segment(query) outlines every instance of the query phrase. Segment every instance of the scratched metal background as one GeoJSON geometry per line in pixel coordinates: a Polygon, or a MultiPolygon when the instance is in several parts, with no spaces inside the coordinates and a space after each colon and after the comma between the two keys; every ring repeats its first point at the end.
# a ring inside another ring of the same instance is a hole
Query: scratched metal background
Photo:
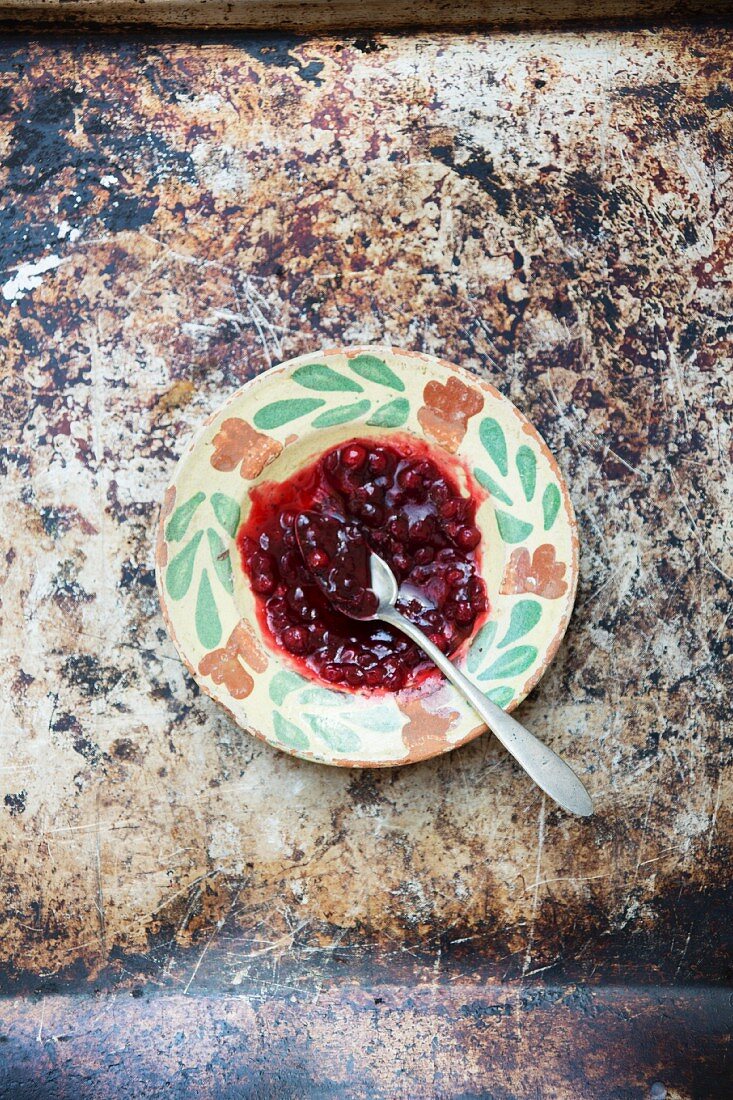
{"type": "Polygon", "coordinates": [[[29,1097],[558,1097],[693,1100],[730,1095],[731,951],[731,476],[733,192],[733,32],[713,26],[647,30],[371,37],[3,39],[0,45],[0,444],[0,912],[0,1097],[29,1097]],[[581,580],[576,611],[559,657],[519,714],[579,767],[596,799],[597,816],[585,822],[555,812],[487,736],[443,759],[400,770],[347,772],[292,760],[241,732],[191,683],[165,633],[154,588],[152,537],[160,495],[190,431],[233,389],[273,362],[321,345],[382,340],[443,355],[489,378],[537,424],[565,469],[581,526],[581,580]]]}

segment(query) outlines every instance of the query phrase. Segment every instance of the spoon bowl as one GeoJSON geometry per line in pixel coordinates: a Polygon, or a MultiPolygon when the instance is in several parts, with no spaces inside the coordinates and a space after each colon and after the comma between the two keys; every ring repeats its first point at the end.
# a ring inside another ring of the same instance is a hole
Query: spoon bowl
{"type": "Polygon", "coordinates": [[[396,578],[389,566],[380,556],[371,551],[370,562],[371,587],[378,600],[378,609],[371,617],[376,619],[380,617],[380,612],[385,609],[394,608],[398,598],[399,590],[396,578]]]}

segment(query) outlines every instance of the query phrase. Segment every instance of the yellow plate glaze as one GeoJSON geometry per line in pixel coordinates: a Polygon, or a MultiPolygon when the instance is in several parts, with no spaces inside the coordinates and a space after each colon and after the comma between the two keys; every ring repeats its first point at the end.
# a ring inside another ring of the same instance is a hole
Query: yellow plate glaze
{"type": "Polygon", "coordinates": [[[234,539],[249,506],[249,487],[265,480],[280,480],[334,444],[357,435],[388,437],[391,431],[410,432],[461,461],[487,493],[476,517],[482,532],[483,573],[491,605],[489,619],[457,660],[468,676],[505,709],[512,710],[539,680],[559,646],[572,610],[578,574],[577,527],[566,486],[556,462],[539,434],[509,400],[465,371],[430,356],[382,347],[353,347],[308,354],[267,371],[232,395],[211,417],[179,461],[162,506],[156,545],[157,580],[165,622],[185,663],[203,690],[222,705],[239,725],[281,749],[307,759],[344,766],[390,766],[417,761],[447,751],[479,735],[485,728],[452,687],[440,679],[393,695],[379,696],[329,689],[296,673],[287,655],[271,648],[259,630],[252,594],[240,566],[234,539]]]}

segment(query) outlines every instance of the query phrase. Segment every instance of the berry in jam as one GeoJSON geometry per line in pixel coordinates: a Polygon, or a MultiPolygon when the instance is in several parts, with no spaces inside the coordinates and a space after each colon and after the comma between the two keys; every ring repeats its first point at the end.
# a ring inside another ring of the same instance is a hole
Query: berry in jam
{"type": "Polygon", "coordinates": [[[282,483],[265,483],[250,490],[251,508],[237,536],[243,567],[253,590],[263,630],[307,672],[326,683],[348,689],[392,691],[415,685],[436,670],[415,644],[393,628],[376,621],[355,621],[338,610],[339,599],[375,598],[369,589],[366,546],[378,553],[392,569],[401,588],[397,608],[420,627],[443,652],[451,655],[473,632],[488,610],[486,590],[479,572],[480,533],[475,523],[476,502],[462,495],[453,475],[441,465],[427,445],[409,436],[391,437],[389,444],[372,439],[355,439],[335,447],[282,483]],[[321,588],[331,582],[328,599],[321,588]]]}
{"type": "Polygon", "coordinates": [[[341,518],[316,512],[301,512],[296,518],[295,525],[297,540],[307,568],[331,605],[346,615],[359,619],[372,617],[378,606],[378,600],[371,587],[370,564],[370,549],[362,532],[356,524],[346,522],[341,518]]]}

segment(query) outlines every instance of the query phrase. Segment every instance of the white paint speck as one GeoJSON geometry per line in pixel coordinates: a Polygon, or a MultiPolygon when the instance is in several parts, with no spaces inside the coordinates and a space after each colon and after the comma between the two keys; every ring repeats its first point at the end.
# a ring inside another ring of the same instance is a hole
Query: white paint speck
{"type": "Polygon", "coordinates": [[[710,819],[708,813],[701,811],[689,810],[678,815],[675,821],[675,831],[684,837],[693,838],[706,832],[710,824],[710,819]]]}
{"type": "Polygon", "coordinates": [[[290,888],[293,895],[300,904],[305,904],[308,899],[308,892],[306,882],[296,879],[291,881],[290,888]]]}
{"type": "Polygon", "coordinates": [[[67,261],[63,258],[51,254],[36,262],[24,263],[15,269],[16,274],[5,283],[2,288],[3,297],[8,301],[15,301],[25,296],[25,294],[40,286],[42,282],[42,275],[67,261]]]}
{"type": "Polygon", "coordinates": [[[213,826],[207,849],[208,856],[216,863],[225,866],[231,871],[238,874],[243,872],[244,865],[242,859],[242,845],[239,831],[233,823],[226,821],[213,826]]]}
{"type": "Polygon", "coordinates": [[[191,107],[197,112],[210,111],[218,111],[226,104],[221,95],[214,93],[207,93],[197,98],[191,107]]]}
{"type": "Polygon", "coordinates": [[[106,175],[101,177],[99,182],[103,187],[107,188],[111,188],[119,183],[118,177],[111,175],[106,175]]]}
{"type": "Polygon", "coordinates": [[[68,237],[69,241],[72,242],[79,238],[81,231],[75,227],[72,228],[68,221],[64,220],[58,227],[58,235],[59,239],[64,239],[68,237]]]}
{"type": "Polygon", "coordinates": [[[233,145],[199,142],[192,151],[192,157],[199,177],[215,196],[236,196],[241,198],[248,193],[251,183],[251,178],[248,161],[244,153],[233,145]]]}
{"type": "Polygon", "coordinates": [[[465,900],[469,898],[471,894],[470,888],[466,884],[460,877],[455,880],[455,893],[456,897],[462,900],[465,900]]]}

